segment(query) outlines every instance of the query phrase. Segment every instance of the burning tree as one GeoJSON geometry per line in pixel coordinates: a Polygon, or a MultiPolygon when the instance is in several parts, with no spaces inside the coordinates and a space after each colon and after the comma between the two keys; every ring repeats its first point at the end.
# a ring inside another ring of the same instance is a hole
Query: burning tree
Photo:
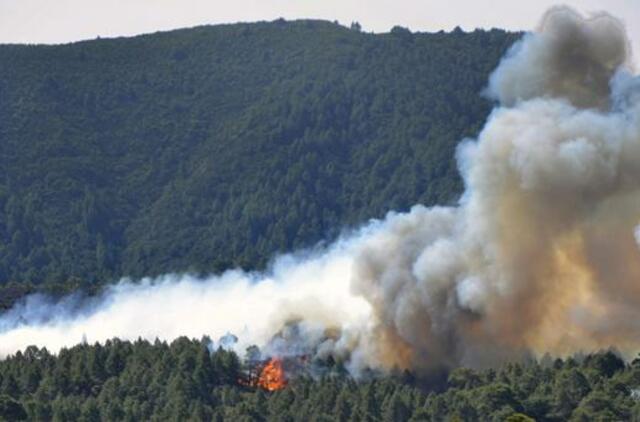
{"type": "Polygon", "coordinates": [[[262,388],[268,391],[275,391],[284,388],[287,384],[287,379],[283,363],[283,359],[275,357],[271,357],[267,359],[263,359],[260,349],[256,345],[246,348],[245,365],[245,370],[244,375],[239,381],[240,384],[255,388],[262,388]]]}
{"type": "Polygon", "coordinates": [[[271,359],[259,361],[252,360],[248,361],[247,369],[245,375],[239,381],[240,384],[250,387],[257,388],[262,388],[268,391],[275,391],[284,388],[287,384],[287,378],[282,359],[278,358],[269,358],[271,359]]]}
{"type": "Polygon", "coordinates": [[[263,367],[257,379],[256,385],[268,391],[275,391],[284,388],[287,384],[286,374],[285,373],[282,360],[278,358],[271,358],[263,367]]]}

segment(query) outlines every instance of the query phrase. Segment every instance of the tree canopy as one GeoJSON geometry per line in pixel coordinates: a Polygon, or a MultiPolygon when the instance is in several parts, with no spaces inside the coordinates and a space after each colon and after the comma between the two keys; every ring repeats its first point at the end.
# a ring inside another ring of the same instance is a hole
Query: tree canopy
{"type": "Polygon", "coordinates": [[[356,381],[339,368],[340,364],[327,362],[321,375],[292,377],[285,388],[274,392],[243,386],[238,380],[253,362],[248,352],[246,360],[224,349],[211,350],[211,340],[206,337],[200,340],[180,338],[170,343],[160,342],[110,340],[105,344],[83,344],[61,351],[56,357],[45,350],[33,346],[0,362],[0,417],[11,421],[22,420],[87,421],[110,420],[317,421],[507,421],[511,422],[552,421],[637,420],[640,416],[640,364],[636,361],[627,366],[613,351],[562,360],[546,359],[521,363],[508,363],[498,368],[481,371],[459,368],[450,373],[447,381],[416,377],[409,372],[372,376],[356,381]]]}
{"type": "Polygon", "coordinates": [[[0,45],[0,282],[94,284],[129,276],[138,277],[178,271],[209,272],[235,267],[261,269],[273,255],[335,237],[343,229],[418,203],[451,203],[462,189],[454,158],[457,142],[478,132],[492,105],[480,95],[491,69],[519,35],[500,30],[444,33],[413,33],[399,26],[387,34],[364,34],[355,23],[351,29],[327,21],[278,21],[266,23],[207,26],[121,39],[103,39],[58,46],[0,45]]]}

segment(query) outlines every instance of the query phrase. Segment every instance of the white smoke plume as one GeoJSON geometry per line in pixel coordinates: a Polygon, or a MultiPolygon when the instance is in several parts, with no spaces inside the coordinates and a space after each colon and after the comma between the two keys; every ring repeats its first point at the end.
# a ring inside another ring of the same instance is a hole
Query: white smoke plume
{"type": "Polygon", "coordinates": [[[585,18],[568,8],[554,8],[546,14],[539,28],[514,45],[490,78],[487,95],[499,102],[476,140],[463,141],[458,150],[459,165],[466,189],[457,207],[414,207],[409,213],[388,215],[320,252],[280,257],[265,275],[232,271],[200,281],[187,276],[168,276],[135,285],[125,280],[88,306],[44,306],[41,298],[33,298],[0,317],[0,354],[7,355],[34,343],[55,351],[83,340],[102,341],[115,336],[125,339],[209,335],[215,338],[232,331],[240,340],[239,349],[253,343],[280,354],[309,350],[345,359],[351,369],[400,367],[421,370],[459,365],[486,366],[527,354],[551,353],[558,355],[613,347],[630,356],[640,351],[640,249],[637,242],[640,213],[640,79],[631,72],[629,44],[622,23],[604,13],[585,18]]]}
{"type": "Polygon", "coordinates": [[[240,341],[234,346],[241,350],[252,344],[267,345],[277,329],[283,328],[294,319],[305,320],[299,324],[309,342],[320,343],[315,339],[326,335],[326,327],[340,327],[345,330],[365,330],[370,318],[370,307],[365,300],[349,294],[349,286],[354,248],[368,232],[374,230],[373,225],[347,241],[340,241],[321,252],[284,256],[277,259],[268,274],[254,274],[236,270],[204,279],[186,275],[168,275],[155,279],[145,279],[138,283],[125,280],[109,288],[102,296],[88,300],[78,297],[70,297],[57,304],[42,295],[31,296],[0,317],[0,355],[6,355],[33,344],[44,346],[53,351],[85,341],[102,342],[114,337],[133,340],[139,337],[152,340],[156,338],[170,340],[180,336],[226,338],[215,346],[233,346],[227,333],[233,333],[240,341]]]}

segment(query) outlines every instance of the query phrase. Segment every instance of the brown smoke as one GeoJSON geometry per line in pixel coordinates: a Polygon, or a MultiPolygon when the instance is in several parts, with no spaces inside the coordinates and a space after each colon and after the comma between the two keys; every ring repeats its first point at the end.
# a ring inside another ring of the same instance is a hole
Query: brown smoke
{"type": "Polygon", "coordinates": [[[397,365],[415,368],[461,364],[483,366],[531,352],[561,354],[613,346],[630,354],[640,351],[640,251],[633,232],[640,221],[640,102],[637,94],[640,81],[628,73],[629,44],[622,23],[604,12],[586,19],[566,7],[549,10],[536,33],[529,34],[514,47],[491,76],[488,94],[500,102],[476,141],[467,141],[459,147],[459,164],[467,187],[459,207],[426,209],[419,207],[387,224],[390,228],[360,251],[352,288],[372,304],[377,324],[373,336],[384,334],[369,342],[370,353],[385,366],[397,365]],[[393,353],[399,347],[412,353],[393,353]]]}

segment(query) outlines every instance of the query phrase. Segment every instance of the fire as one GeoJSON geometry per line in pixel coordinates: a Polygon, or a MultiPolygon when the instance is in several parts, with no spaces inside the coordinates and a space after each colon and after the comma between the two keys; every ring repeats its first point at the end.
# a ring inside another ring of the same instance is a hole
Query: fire
{"type": "Polygon", "coordinates": [[[284,370],[282,360],[277,358],[271,358],[262,369],[256,383],[256,385],[269,391],[275,391],[284,388],[287,384],[284,370]]]}

